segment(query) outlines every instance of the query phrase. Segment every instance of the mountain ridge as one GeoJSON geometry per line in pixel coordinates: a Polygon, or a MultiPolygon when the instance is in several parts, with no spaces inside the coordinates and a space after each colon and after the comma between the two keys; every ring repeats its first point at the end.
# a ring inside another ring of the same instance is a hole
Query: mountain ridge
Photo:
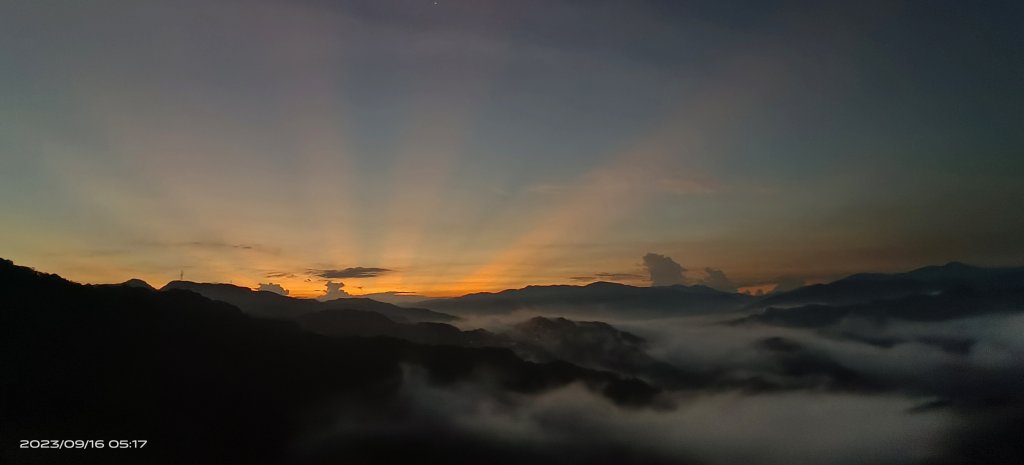
{"type": "Polygon", "coordinates": [[[597,282],[586,285],[536,285],[493,292],[474,293],[458,297],[419,301],[419,306],[456,314],[499,314],[534,309],[556,310],[569,312],[580,311],[598,316],[625,317],[664,317],[711,313],[738,309],[755,298],[748,295],[718,291],[702,285],[689,286],[681,285],[654,287],[638,287],[618,283],[597,282]]]}
{"type": "Polygon", "coordinates": [[[297,298],[266,291],[260,291],[232,284],[216,283],[200,283],[188,281],[171,281],[159,290],[184,290],[194,292],[212,299],[230,303],[255,316],[286,319],[293,319],[305,314],[327,309],[340,308],[368,311],[379,313],[397,321],[432,322],[455,321],[457,317],[423,308],[405,307],[360,297],[342,298],[325,301],[297,298]]]}

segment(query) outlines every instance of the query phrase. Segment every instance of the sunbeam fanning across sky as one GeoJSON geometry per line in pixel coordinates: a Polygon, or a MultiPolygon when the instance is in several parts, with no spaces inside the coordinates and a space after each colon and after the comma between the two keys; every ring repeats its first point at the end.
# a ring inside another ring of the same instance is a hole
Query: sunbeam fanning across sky
{"type": "Polygon", "coordinates": [[[0,19],[0,465],[31,463],[319,465],[326,464],[565,465],[1021,465],[1024,455],[1024,212],[1024,2],[1005,0],[27,0],[2,2],[0,19]]]}
{"type": "Polygon", "coordinates": [[[866,6],[790,2],[729,8],[706,2],[434,2],[190,1],[176,2],[26,2],[8,7],[0,22],[4,44],[2,170],[3,253],[93,283],[138,277],[162,284],[185,272],[194,279],[255,286],[272,280],[299,296],[317,296],[330,281],[344,282],[351,295],[395,291],[441,296],[543,283],[565,283],[600,273],[638,274],[638,258],[653,249],[679,258],[696,269],[724,269],[740,286],[770,286],[784,276],[819,282],[862,269],[895,270],[958,258],[991,265],[1016,263],[1024,254],[1019,237],[1024,223],[1011,206],[1024,199],[1019,180],[1022,138],[1012,123],[1021,120],[1021,32],[999,6],[960,11],[953,4],[883,3],[866,6]],[[340,280],[315,272],[355,267],[384,268],[388,272],[340,280]]]}

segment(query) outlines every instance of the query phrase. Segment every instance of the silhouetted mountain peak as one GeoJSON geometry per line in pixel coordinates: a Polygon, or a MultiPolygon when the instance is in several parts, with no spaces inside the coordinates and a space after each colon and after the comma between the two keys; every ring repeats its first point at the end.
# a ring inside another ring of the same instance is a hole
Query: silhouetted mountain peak
{"type": "Polygon", "coordinates": [[[978,270],[986,269],[986,267],[977,266],[958,261],[951,261],[941,265],[927,265],[913,270],[908,273],[911,273],[937,271],[939,270],[949,272],[957,271],[978,270]]]}
{"type": "Polygon", "coordinates": [[[705,286],[689,286],[637,287],[619,283],[596,282],[583,286],[564,285],[534,286],[506,290],[496,293],[476,293],[454,298],[429,300],[418,303],[424,307],[449,312],[486,313],[495,314],[512,312],[525,309],[544,309],[570,315],[611,316],[629,318],[654,318],[737,310],[752,298],[746,295],[719,291],[705,286]]]}
{"type": "Polygon", "coordinates": [[[944,265],[924,267],[908,272],[906,276],[923,281],[948,285],[966,285],[981,288],[999,288],[1024,287],[1024,267],[983,267],[957,262],[950,262],[944,265]]]}
{"type": "Polygon", "coordinates": [[[129,287],[140,288],[152,290],[156,290],[156,288],[151,285],[147,282],[141,279],[136,278],[132,278],[119,284],[119,285],[129,287]]]}
{"type": "Polygon", "coordinates": [[[605,281],[596,281],[583,287],[588,288],[617,288],[634,287],[625,284],[613,282],[605,281]]]}
{"type": "Polygon", "coordinates": [[[722,291],[702,284],[688,285],[681,285],[675,285],[670,287],[685,289],[685,290],[691,292],[698,292],[710,294],[720,294],[724,293],[728,294],[729,292],[722,291]]]}
{"type": "Polygon", "coordinates": [[[993,268],[976,266],[954,261],[942,265],[928,266],[901,273],[859,273],[825,284],[817,284],[767,296],[752,304],[760,309],[772,306],[785,307],[819,304],[838,306],[869,303],[886,300],[906,298],[914,296],[944,295],[948,298],[970,294],[974,292],[998,292],[1024,289],[1024,267],[1013,267],[993,268]]]}
{"type": "Polygon", "coordinates": [[[383,315],[395,321],[402,322],[408,321],[415,322],[449,322],[459,319],[454,316],[419,307],[406,307],[362,297],[347,297],[321,302],[318,307],[324,309],[343,308],[375,312],[383,315]]]}
{"type": "Polygon", "coordinates": [[[217,289],[225,291],[230,291],[252,293],[260,292],[250,288],[226,283],[205,283],[189,281],[175,280],[169,282],[159,290],[183,289],[187,290],[202,289],[217,289]]]}

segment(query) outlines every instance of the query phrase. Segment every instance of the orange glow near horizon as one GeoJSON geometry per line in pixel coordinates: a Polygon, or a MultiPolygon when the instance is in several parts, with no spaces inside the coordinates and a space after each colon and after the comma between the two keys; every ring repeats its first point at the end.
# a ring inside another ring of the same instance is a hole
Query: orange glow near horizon
{"type": "Polygon", "coordinates": [[[771,292],[776,288],[776,284],[772,283],[768,283],[764,284],[760,284],[741,287],[736,290],[740,293],[751,295],[760,295],[767,294],[771,292]]]}
{"type": "MultiPolygon", "coordinates": [[[[858,170],[895,153],[855,158],[881,145],[825,144],[773,119],[790,107],[804,111],[821,103],[791,106],[779,99],[798,98],[807,82],[786,50],[730,49],[696,74],[680,73],[689,63],[663,70],[631,60],[616,62],[614,49],[584,54],[574,47],[525,45],[512,7],[470,2],[474,20],[461,32],[444,27],[405,30],[341,8],[283,2],[236,10],[197,3],[179,15],[159,15],[169,47],[150,48],[156,42],[123,43],[115,38],[137,32],[130,22],[96,23],[100,34],[40,36],[43,44],[77,37],[96,43],[88,51],[51,56],[61,76],[75,76],[74,85],[41,80],[14,92],[32,110],[0,130],[0,139],[12,141],[4,161],[6,202],[0,209],[0,256],[80,282],[111,283],[137,277],[158,286],[184,274],[189,281],[233,283],[251,288],[275,282],[299,297],[320,297],[327,282],[342,283],[348,295],[400,292],[444,297],[546,284],[579,284],[598,276],[640,276],[644,253],[667,254],[695,274],[707,267],[722,271],[746,292],[768,291],[782,275],[810,282],[865,270],[894,271],[952,260],[1012,263],[1014,255],[986,247],[990,243],[1017,244],[1014,216],[958,202],[955,213],[987,228],[943,233],[947,221],[950,179],[934,164],[934,184],[864,183],[889,170],[858,170]],[[240,27],[244,32],[214,44],[179,32],[240,27]],[[372,276],[327,279],[323,271],[362,267],[388,270],[372,276]],[[41,89],[61,105],[51,108],[31,93],[41,89]],[[126,45],[133,53],[107,53],[126,45]]],[[[1004,199],[1020,182],[1002,168],[978,199],[1004,199]]]]}

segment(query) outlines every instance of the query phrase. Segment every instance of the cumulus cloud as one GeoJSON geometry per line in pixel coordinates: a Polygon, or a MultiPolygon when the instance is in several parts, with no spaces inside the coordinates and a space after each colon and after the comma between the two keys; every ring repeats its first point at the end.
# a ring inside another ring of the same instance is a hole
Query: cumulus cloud
{"type": "Polygon", "coordinates": [[[386,273],[394,272],[394,270],[384,268],[370,267],[348,267],[350,268],[337,269],[310,270],[311,273],[322,278],[333,279],[343,279],[366,278],[376,277],[386,273]]]}
{"type": "Polygon", "coordinates": [[[271,292],[282,295],[289,295],[289,290],[283,288],[280,284],[270,283],[260,283],[256,290],[259,291],[264,291],[271,292]]]}
{"type": "Polygon", "coordinates": [[[325,284],[325,293],[318,298],[318,300],[326,301],[341,298],[352,297],[344,290],[345,284],[342,282],[327,281],[325,284]]]}
{"type": "Polygon", "coordinates": [[[643,263],[649,274],[649,278],[652,286],[665,286],[683,284],[685,269],[671,258],[667,256],[654,253],[647,253],[643,258],[643,263]]]}
{"type": "Polygon", "coordinates": [[[715,289],[726,292],[737,292],[737,287],[726,275],[722,270],[706,267],[704,270],[706,277],[699,283],[715,289]]]}

